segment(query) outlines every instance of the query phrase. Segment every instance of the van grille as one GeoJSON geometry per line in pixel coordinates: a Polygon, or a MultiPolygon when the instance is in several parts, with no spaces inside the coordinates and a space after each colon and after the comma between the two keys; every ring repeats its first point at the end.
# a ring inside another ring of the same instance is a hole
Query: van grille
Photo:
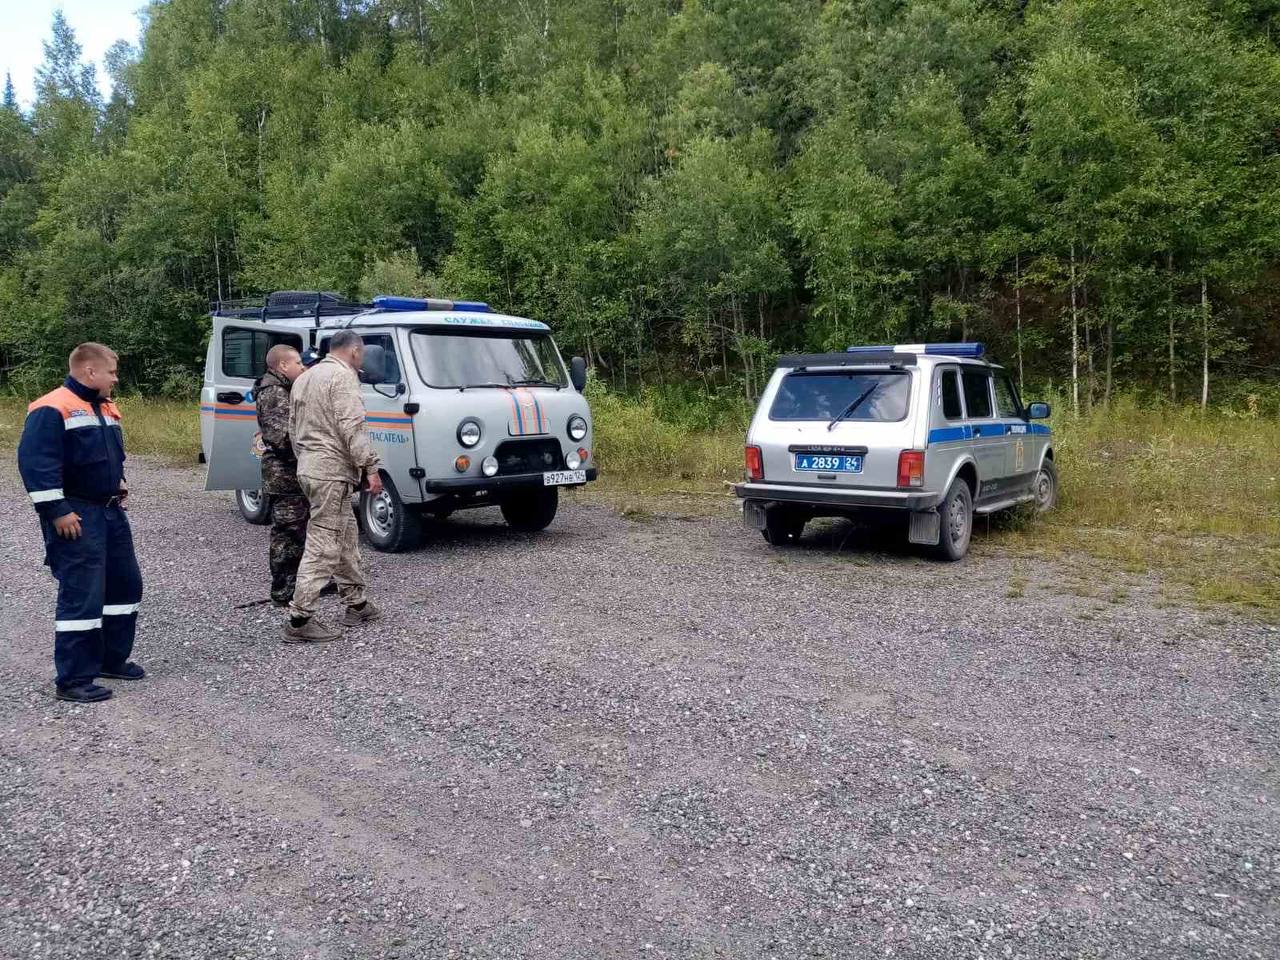
{"type": "Polygon", "coordinates": [[[555,439],[542,439],[516,440],[506,441],[498,445],[495,455],[499,463],[498,476],[522,474],[564,469],[563,458],[559,443],[555,439]]]}

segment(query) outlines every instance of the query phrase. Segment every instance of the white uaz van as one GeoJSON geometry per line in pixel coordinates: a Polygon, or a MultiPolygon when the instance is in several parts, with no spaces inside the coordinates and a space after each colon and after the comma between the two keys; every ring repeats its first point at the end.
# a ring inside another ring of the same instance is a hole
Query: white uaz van
{"type": "Polygon", "coordinates": [[[511,528],[527,531],[543,530],[554,518],[561,486],[581,486],[594,479],[591,413],[582,392],[586,379],[586,363],[575,356],[567,369],[546,324],[496,313],[481,303],[378,296],[371,305],[344,302],[337,294],[282,291],[254,305],[243,301],[215,306],[201,398],[202,459],[208,463],[207,490],[235,490],[240,511],[251,523],[267,523],[270,506],[261,488],[254,383],[265,372],[265,353],[277,343],[289,343],[310,359],[323,356],[335,331],[357,329],[366,343],[366,362],[361,381],[370,434],[383,460],[385,492],[377,497],[360,496],[356,507],[362,528],[373,547],[389,552],[409,548],[421,538],[423,513],[443,517],[459,509],[497,505],[511,528]]]}

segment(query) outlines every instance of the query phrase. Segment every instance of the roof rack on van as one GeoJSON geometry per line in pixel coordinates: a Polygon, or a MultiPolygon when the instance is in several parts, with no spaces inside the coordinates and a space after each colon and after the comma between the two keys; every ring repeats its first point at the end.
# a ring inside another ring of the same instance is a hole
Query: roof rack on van
{"type": "Polygon", "coordinates": [[[275,319],[312,319],[318,328],[322,319],[328,317],[350,317],[353,321],[356,316],[373,310],[392,312],[425,311],[445,311],[475,313],[493,313],[487,302],[415,298],[382,295],[374,297],[371,303],[345,300],[339,293],[328,291],[306,291],[286,290],[270,292],[263,297],[210,301],[210,313],[214,316],[265,321],[275,319]]]}
{"type": "Polygon", "coordinates": [[[876,354],[888,352],[945,356],[976,359],[982,357],[985,352],[984,344],[977,342],[919,344],[903,345],[849,346],[846,352],[852,354],[876,354]]]}
{"type": "Polygon", "coordinates": [[[265,321],[273,319],[313,319],[318,327],[321,317],[354,315],[371,309],[371,304],[348,301],[335,292],[319,291],[274,291],[264,297],[213,301],[210,305],[211,314],[216,316],[265,321]]]}

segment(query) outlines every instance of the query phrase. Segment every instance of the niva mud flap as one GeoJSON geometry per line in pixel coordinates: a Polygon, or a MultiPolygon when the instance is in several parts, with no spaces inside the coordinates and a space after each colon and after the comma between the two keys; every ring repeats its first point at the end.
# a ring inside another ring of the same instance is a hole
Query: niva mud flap
{"type": "Polygon", "coordinates": [[[766,508],[761,502],[747,500],[743,502],[743,519],[745,527],[755,530],[764,530],[766,526],[766,508]]]}
{"type": "Polygon", "coordinates": [[[909,542],[914,544],[937,545],[940,539],[940,516],[936,510],[927,511],[912,511],[910,515],[909,542]]]}

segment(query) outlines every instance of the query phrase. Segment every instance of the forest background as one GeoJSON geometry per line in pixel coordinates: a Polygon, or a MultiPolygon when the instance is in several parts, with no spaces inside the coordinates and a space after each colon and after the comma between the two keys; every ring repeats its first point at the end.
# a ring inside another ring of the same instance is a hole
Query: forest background
{"type": "MultiPolygon", "coordinates": [[[[110,99],[105,101],[68,23],[55,15],[29,107],[7,85],[0,113],[0,392],[0,444],[14,442],[27,400],[60,380],[71,345],[93,337],[121,351],[132,450],[192,462],[198,447],[197,397],[211,302],[283,289],[330,289],[354,298],[386,293],[477,299],[551,324],[564,351],[589,357],[598,462],[627,515],[645,516],[642,494],[710,496],[741,474],[742,430],[777,353],[880,343],[982,339],[1036,399],[1053,400],[1062,506],[1017,544],[1071,558],[1107,556],[1124,570],[1160,569],[1203,599],[1280,612],[1280,0],[166,0],[145,7],[140,44],[109,50],[110,99]]],[[[1119,589],[1086,564],[1076,586],[1114,603],[1119,589]]]]}
{"type": "Polygon", "coordinates": [[[1036,389],[1060,391],[1073,410],[1110,402],[1119,392],[1277,412],[1280,344],[1280,0],[168,0],[147,6],[139,48],[120,42],[105,58],[113,89],[106,103],[66,20],[56,14],[30,109],[21,109],[8,84],[0,119],[0,378],[21,393],[58,376],[70,345],[92,336],[120,348],[126,381],[144,391],[192,396],[202,363],[209,301],[284,288],[327,289],[362,298],[381,292],[475,298],[552,324],[564,348],[583,353],[611,388],[696,406],[709,422],[752,401],[782,349],[841,349],[850,343],[980,339],[1036,389]]]}

